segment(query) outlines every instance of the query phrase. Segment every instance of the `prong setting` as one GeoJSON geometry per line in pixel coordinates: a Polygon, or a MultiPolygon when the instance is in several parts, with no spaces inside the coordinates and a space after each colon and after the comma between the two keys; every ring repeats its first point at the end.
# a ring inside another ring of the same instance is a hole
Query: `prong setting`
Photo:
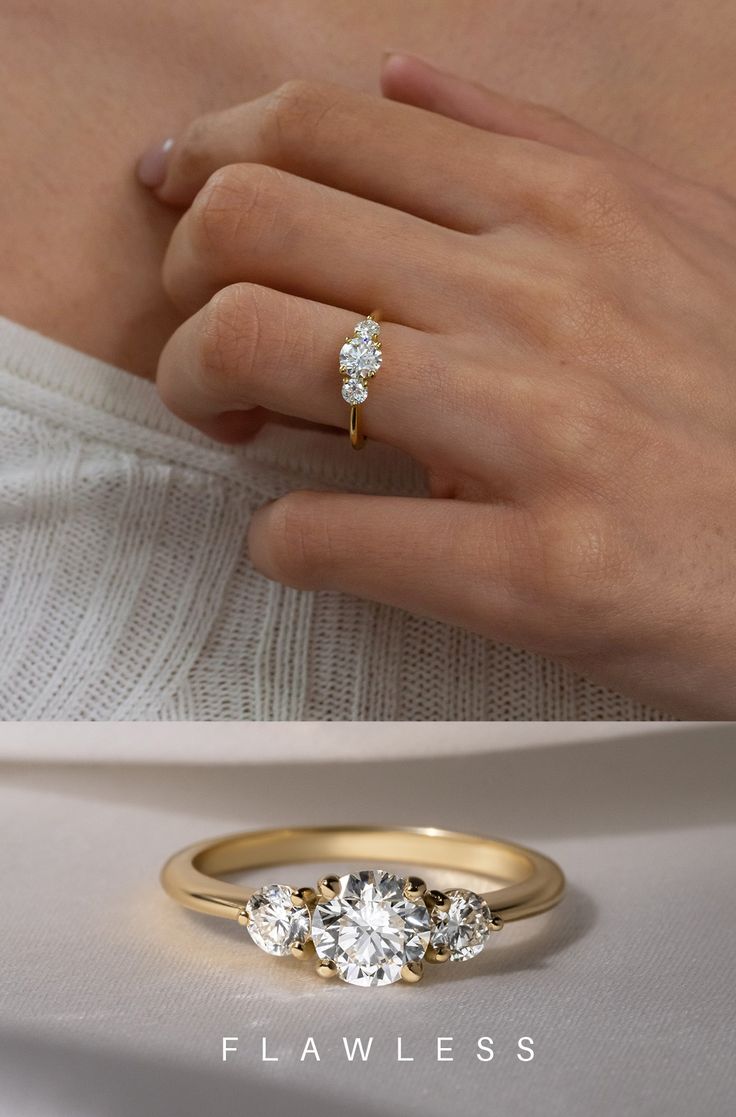
{"type": "Polygon", "coordinates": [[[380,369],[382,362],[382,354],[380,340],[380,324],[370,315],[357,323],[353,335],[346,338],[340,350],[338,365],[342,380],[341,394],[343,399],[354,408],[364,403],[368,395],[367,383],[380,369]]]}
{"type": "Polygon", "coordinates": [[[310,887],[303,887],[296,889],[292,889],[292,900],[295,907],[304,907],[311,908],[316,901],[317,897],[315,891],[310,887]]]}
{"type": "Polygon", "coordinates": [[[422,961],[411,961],[404,964],[401,969],[401,979],[410,984],[414,984],[420,981],[424,974],[424,970],[422,961]]]}
{"type": "Polygon", "coordinates": [[[482,950],[491,934],[504,928],[503,918],[491,911],[485,898],[465,888],[429,889],[422,877],[411,875],[403,877],[375,868],[341,876],[331,872],[321,878],[315,888],[270,884],[256,890],[237,914],[237,920],[260,949],[277,956],[289,955],[298,961],[317,956],[316,973],[325,978],[336,976],[347,983],[368,986],[389,984],[401,980],[414,984],[423,977],[425,963],[434,965],[470,959],[482,950]]]}
{"type": "Polygon", "coordinates": [[[436,908],[442,912],[448,912],[451,905],[450,897],[445,893],[439,890],[434,889],[428,891],[425,895],[425,901],[430,910],[436,908]]]}
{"type": "Polygon", "coordinates": [[[426,883],[420,878],[415,876],[411,876],[406,879],[403,889],[404,896],[411,901],[415,903],[423,898],[427,890],[426,883]]]}
{"type": "Polygon", "coordinates": [[[425,955],[425,961],[431,964],[442,964],[449,961],[451,957],[451,953],[449,947],[444,944],[436,946],[430,944],[425,955]]]}
{"type": "Polygon", "coordinates": [[[335,875],[327,875],[318,881],[318,891],[319,897],[323,900],[330,901],[339,895],[341,887],[340,878],[335,875]]]}
{"type": "Polygon", "coordinates": [[[292,944],[290,951],[292,957],[299,961],[303,961],[308,958],[314,955],[314,947],[310,939],[305,942],[292,944]]]}

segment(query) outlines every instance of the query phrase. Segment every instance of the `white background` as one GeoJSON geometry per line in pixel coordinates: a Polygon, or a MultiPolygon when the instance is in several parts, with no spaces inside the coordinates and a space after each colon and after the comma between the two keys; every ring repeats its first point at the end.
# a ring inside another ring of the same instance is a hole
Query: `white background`
{"type": "Polygon", "coordinates": [[[0,922],[0,1113],[5,1117],[179,1117],[283,1114],[343,1116],[485,1114],[601,1117],[732,1117],[736,1087],[733,1064],[736,843],[736,733],[727,726],[578,726],[571,741],[560,728],[528,727],[406,725],[237,727],[182,725],[164,748],[146,726],[49,726],[0,728],[1,909],[0,922]],[[295,961],[271,959],[255,949],[237,925],[182,911],[159,890],[159,863],[180,845],[233,828],[327,820],[453,826],[535,845],[559,860],[571,881],[568,896],[556,912],[505,928],[475,962],[430,968],[421,985],[368,990],[322,981],[295,961]],[[375,1036],[370,1062],[348,1064],[342,1053],[341,1036],[375,1036]],[[496,1056],[491,1064],[476,1061],[474,1044],[479,1035],[493,1036],[496,1056]],[[454,1036],[454,1063],[435,1062],[436,1036],[454,1036]],[[536,1058],[518,1063],[514,1046],[521,1035],[534,1037],[536,1058]],[[240,1054],[222,1065],[221,1036],[239,1035],[240,1054]],[[36,756],[57,755],[58,762],[11,760],[36,740],[36,756]],[[308,1035],[314,1035],[322,1060],[298,1061],[308,1035]],[[261,1036],[281,1062],[260,1064],[261,1036]],[[414,1063],[394,1062],[397,1034],[414,1063]]]}

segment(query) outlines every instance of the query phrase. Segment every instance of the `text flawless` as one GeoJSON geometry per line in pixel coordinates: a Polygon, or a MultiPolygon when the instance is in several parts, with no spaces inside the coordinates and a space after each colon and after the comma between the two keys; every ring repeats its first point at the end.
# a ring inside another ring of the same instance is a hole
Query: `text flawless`
{"type": "MultiPolygon", "coordinates": [[[[336,1055],[331,1045],[323,1045],[324,1057],[331,1062],[337,1057],[348,1062],[366,1062],[370,1059],[375,1037],[343,1037],[336,1055]]],[[[424,1043],[424,1054],[417,1056],[419,1060],[429,1057],[438,1062],[454,1062],[454,1036],[438,1036],[428,1052],[424,1043]]],[[[321,1062],[323,1057],[315,1037],[308,1036],[302,1048],[283,1057],[300,1062],[321,1062]]],[[[475,1058],[481,1062],[491,1062],[496,1054],[493,1038],[487,1036],[479,1036],[474,1045],[475,1058]]],[[[517,1060],[530,1063],[534,1058],[534,1040],[528,1036],[518,1038],[514,1051],[517,1060]]],[[[415,1054],[411,1052],[409,1042],[399,1035],[396,1039],[395,1062],[415,1062],[415,1054]]],[[[239,1053],[239,1036],[222,1036],[222,1062],[239,1053]]],[[[260,1061],[266,1063],[282,1061],[278,1051],[270,1048],[267,1037],[262,1036],[260,1061]]]]}

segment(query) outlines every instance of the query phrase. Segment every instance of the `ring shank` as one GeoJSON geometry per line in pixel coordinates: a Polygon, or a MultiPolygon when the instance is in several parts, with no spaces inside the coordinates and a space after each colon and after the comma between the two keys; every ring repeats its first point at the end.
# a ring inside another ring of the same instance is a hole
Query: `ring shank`
{"type": "Polygon", "coordinates": [[[479,874],[506,883],[483,894],[491,909],[507,922],[538,914],[557,904],[564,891],[564,876],[555,862],[540,853],[509,842],[432,828],[390,828],[355,826],[285,828],[237,833],[191,845],[173,856],[163,867],[160,879],[165,890],[176,901],[193,910],[236,920],[254,890],[219,879],[219,875],[282,864],[355,860],[358,868],[378,867],[383,862],[399,862],[479,874]]]}

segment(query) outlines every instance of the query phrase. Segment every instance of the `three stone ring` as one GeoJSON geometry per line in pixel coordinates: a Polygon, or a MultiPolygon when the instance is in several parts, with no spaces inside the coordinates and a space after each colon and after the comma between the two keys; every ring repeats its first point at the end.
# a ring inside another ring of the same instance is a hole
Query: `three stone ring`
{"type": "Polygon", "coordinates": [[[350,984],[368,987],[421,980],[424,963],[467,961],[482,951],[492,933],[501,930],[505,923],[541,913],[559,902],[564,890],[564,875],[553,861],[539,853],[508,842],[431,828],[348,827],[289,828],[238,833],[188,846],[165,864],[161,877],[163,888],[178,902],[197,911],[238,921],[259,948],[272,956],[315,957],[317,973],[324,978],[336,976],[350,984]],[[368,858],[395,863],[424,865],[482,876],[495,886],[481,895],[466,888],[432,889],[418,876],[403,877],[384,869],[372,868],[322,876],[315,888],[274,882],[253,890],[222,880],[220,876],[280,864],[330,860],[341,862],[368,858]]]}
{"type": "Polygon", "coordinates": [[[367,382],[374,376],[381,367],[382,359],[380,332],[380,311],[375,311],[356,324],[352,337],[346,337],[339,354],[339,370],[343,380],[341,392],[343,399],[351,406],[349,427],[350,441],[354,449],[359,449],[364,445],[365,439],[360,430],[360,406],[366,401],[368,394],[367,382]]]}

